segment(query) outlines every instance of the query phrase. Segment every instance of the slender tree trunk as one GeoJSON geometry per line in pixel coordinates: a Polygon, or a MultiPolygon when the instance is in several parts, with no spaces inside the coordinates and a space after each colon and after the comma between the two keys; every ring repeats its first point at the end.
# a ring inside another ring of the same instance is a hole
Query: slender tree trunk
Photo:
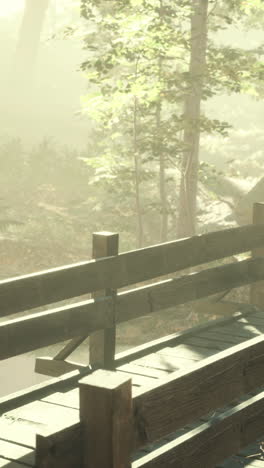
{"type": "Polygon", "coordinates": [[[42,28],[44,23],[45,15],[49,5],[50,0],[25,0],[25,6],[24,13],[20,29],[16,52],[15,56],[14,71],[15,75],[22,85],[22,82],[26,83],[32,76],[36,60],[39,47],[42,28]]]}
{"type": "MultiPolygon", "coordinates": [[[[159,187],[160,193],[161,215],[161,229],[160,236],[161,242],[166,242],[168,234],[168,219],[167,202],[166,179],[166,164],[165,157],[162,146],[161,141],[162,137],[161,132],[161,124],[162,104],[161,97],[160,95],[156,108],[156,130],[155,147],[154,151],[155,155],[159,160],[159,187]]],[[[158,70],[159,81],[160,81],[162,72],[162,59],[159,57],[158,70]]]]}
{"type": "Polygon", "coordinates": [[[134,96],[134,113],[133,120],[134,118],[133,125],[133,144],[134,156],[135,178],[136,204],[137,220],[137,248],[141,248],[143,244],[143,221],[141,204],[140,193],[140,173],[141,171],[140,156],[138,152],[137,117],[138,115],[138,103],[137,98],[138,97],[134,96]]]}
{"type": "MultiPolygon", "coordinates": [[[[168,218],[167,201],[166,178],[166,162],[162,142],[161,124],[162,122],[162,98],[160,93],[156,109],[156,149],[159,160],[159,186],[160,192],[161,214],[161,227],[160,238],[161,242],[166,242],[168,235],[168,218]]],[[[162,76],[162,67],[163,69],[162,57],[159,57],[158,62],[158,79],[160,83],[162,76]]],[[[162,27],[164,23],[163,12],[163,0],[160,0],[160,7],[159,11],[160,19],[160,27],[162,27]]]]}
{"type": "Polygon", "coordinates": [[[206,69],[207,29],[208,5],[208,0],[192,0],[192,6],[193,10],[191,20],[191,46],[189,71],[190,83],[190,91],[186,96],[185,102],[184,117],[185,124],[183,142],[184,140],[184,149],[180,190],[178,228],[178,237],[191,236],[195,234],[196,228],[196,206],[198,181],[199,159],[200,127],[200,114],[204,76],[206,69]]]}
{"type": "Polygon", "coordinates": [[[160,191],[161,213],[161,232],[160,236],[161,242],[166,242],[168,235],[168,220],[167,201],[166,178],[166,164],[165,157],[164,153],[160,144],[161,118],[161,103],[160,100],[157,107],[156,118],[156,122],[157,134],[159,153],[159,179],[160,191]]]}

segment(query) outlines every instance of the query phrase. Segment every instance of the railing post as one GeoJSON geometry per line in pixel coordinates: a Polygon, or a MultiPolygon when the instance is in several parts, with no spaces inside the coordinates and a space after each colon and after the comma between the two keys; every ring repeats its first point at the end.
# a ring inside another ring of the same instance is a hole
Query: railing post
{"type": "MultiPolygon", "coordinates": [[[[113,327],[98,331],[91,335],[89,339],[89,347],[90,365],[99,366],[106,369],[112,369],[114,361],[115,355],[116,329],[115,324],[113,327]]],[[[93,234],[93,258],[96,259],[104,257],[113,256],[118,254],[119,235],[116,233],[101,232],[93,234]]],[[[117,290],[110,290],[106,289],[106,290],[96,292],[92,295],[94,298],[107,295],[115,296],[117,290]]]]}
{"type": "MultiPolygon", "coordinates": [[[[264,308],[264,281],[259,281],[250,285],[250,303],[255,305],[261,308],[264,308]]],[[[258,202],[253,204],[253,224],[255,225],[264,224],[264,202],[258,202]]],[[[252,250],[252,257],[264,257],[264,235],[263,237],[263,247],[252,250]]]]}
{"type": "Polygon", "coordinates": [[[132,386],[131,379],[117,373],[105,370],[98,370],[79,381],[80,391],[80,418],[82,429],[82,446],[83,468],[131,468],[130,458],[132,449],[132,386]]]}

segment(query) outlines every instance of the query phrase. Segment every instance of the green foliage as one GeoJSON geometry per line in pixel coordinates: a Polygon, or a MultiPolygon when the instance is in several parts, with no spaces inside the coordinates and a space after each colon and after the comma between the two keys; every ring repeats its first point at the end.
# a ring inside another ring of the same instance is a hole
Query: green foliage
{"type": "MultiPolygon", "coordinates": [[[[189,70],[190,40],[190,17],[192,4],[191,0],[120,0],[114,1],[82,0],[81,5],[82,16],[86,19],[88,32],[84,38],[84,45],[87,52],[87,58],[81,66],[93,90],[82,98],[83,111],[96,122],[101,136],[100,143],[87,163],[95,168],[94,184],[106,184],[118,193],[120,198],[126,200],[124,194],[128,188],[131,194],[135,189],[133,174],[139,171],[139,184],[145,183],[157,175],[157,171],[152,171],[153,163],[156,168],[162,155],[166,168],[178,166],[185,150],[182,140],[182,134],[184,126],[184,99],[193,87],[189,70]],[[139,162],[139,167],[135,165],[135,154],[139,162]]],[[[224,93],[248,93],[255,96],[260,96],[262,92],[263,72],[262,47],[250,50],[224,45],[216,45],[215,34],[231,27],[247,28],[251,21],[255,21],[257,12],[263,13],[263,3],[256,0],[252,2],[250,7],[239,0],[209,1],[207,63],[202,96],[203,101],[224,93]]],[[[203,134],[217,134],[226,138],[231,128],[230,124],[201,114],[199,121],[192,122],[203,134]]],[[[211,177],[211,169],[207,166],[202,165],[199,170],[204,172],[203,178],[211,177]]],[[[132,198],[126,201],[131,208],[132,198]]]]}

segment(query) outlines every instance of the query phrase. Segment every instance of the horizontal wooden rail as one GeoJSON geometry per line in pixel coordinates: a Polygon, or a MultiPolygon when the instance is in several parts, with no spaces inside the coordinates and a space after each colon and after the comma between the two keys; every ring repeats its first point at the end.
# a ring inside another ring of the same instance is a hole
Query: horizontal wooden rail
{"type": "Polygon", "coordinates": [[[202,298],[223,291],[228,288],[234,288],[264,279],[264,258],[256,258],[213,268],[176,279],[167,280],[156,284],[135,289],[127,292],[119,293],[116,298],[106,297],[85,301],[51,310],[34,314],[21,318],[0,323],[0,357],[4,359],[63,341],[84,334],[88,335],[94,331],[142,316],[146,315],[177,305],[202,298]]]}
{"type": "Polygon", "coordinates": [[[172,442],[168,443],[161,448],[133,463],[131,468],[162,468],[172,466],[184,468],[213,468],[228,457],[237,453],[251,443],[256,441],[259,437],[263,436],[264,428],[264,391],[258,395],[249,399],[232,409],[222,414],[217,421],[206,423],[184,435],[172,442]]]}
{"type": "Polygon", "coordinates": [[[143,391],[133,399],[135,436],[135,448],[139,448],[145,445],[156,441],[209,413],[230,403],[238,397],[251,391],[264,384],[264,338],[261,336],[247,341],[203,360],[193,368],[181,373],[174,373],[164,382],[160,382],[149,390],[143,391]]]}
{"type": "Polygon", "coordinates": [[[6,316],[21,311],[37,307],[108,288],[117,289],[178,271],[193,266],[213,261],[264,246],[264,225],[250,225],[215,232],[162,244],[124,253],[117,256],[70,265],[20,277],[0,281],[0,301],[1,307],[0,316],[6,316]]]}
{"type": "MultiPolygon", "coordinates": [[[[125,376],[120,377],[118,373],[100,370],[80,381],[80,427],[83,431],[82,440],[82,448],[85,462],[83,467],[98,466],[105,468],[130,465],[128,461],[134,450],[161,439],[212,411],[225,407],[240,396],[258,388],[264,384],[264,337],[260,336],[226,350],[206,359],[184,372],[176,372],[154,385],[131,398],[131,380],[125,376]],[[99,445],[103,450],[97,451],[99,445]],[[119,465],[116,460],[122,460],[119,465]]],[[[264,392],[217,416],[213,421],[206,423],[178,438],[132,464],[132,468],[161,468],[169,466],[212,468],[218,463],[263,435],[264,429],[264,392]]],[[[65,429],[59,434],[50,434],[46,436],[39,436],[37,440],[37,454],[41,455],[39,466],[60,466],[57,447],[63,446],[63,439],[71,445],[71,437],[78,451],[79,446],[71,427],[65,429]],[[47,459],[58,463],[46,465],[47,459]]],[[[74,463],[68,463],[68,468],[75,467],[74,463]]]]}

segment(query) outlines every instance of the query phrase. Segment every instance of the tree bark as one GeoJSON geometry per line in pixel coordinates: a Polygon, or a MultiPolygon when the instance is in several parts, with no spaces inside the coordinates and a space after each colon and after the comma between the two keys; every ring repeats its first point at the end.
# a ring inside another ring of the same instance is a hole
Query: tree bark
{"type": "Polygon", "coordinates": [[[138,150],[137,120],[138,116],[138,103],[137,98],[138,97],[134,96],[133,124],[133,143],[134,157],[135,179],[136,205],[137,221],[137,247],[140,248],[143,246],[143,235],[144,237],[143,228],[143,220],[141,204],[140,191],[140,185],[141,163],[140,156],[138,150]]]}
{"type": "Polygon", "coordinates": [[[14,72],[20,83],[25,82],[32,77],[32,74],[34,69],[39,47],[42,28],[44,23],[45,15],[49,5],[50,0],[25,0],[25,6],[24,13],[20,29],[15,57],[14,72]]]}
{"type": "Polygon", "coordinates": [[[204,76],[206,69],[207,29],[208,5],[208,0],[192,0],[191,33],[191,44],[189,74],[190,89],[185,98],[184,121],[184,135],[183,139],[184,145],[179,203],[178,232],[178,237],[184,237],[194,235],[196,231],[196,210],[198,181],[199,159],[200,127],[200,116],[204,76]]]}

